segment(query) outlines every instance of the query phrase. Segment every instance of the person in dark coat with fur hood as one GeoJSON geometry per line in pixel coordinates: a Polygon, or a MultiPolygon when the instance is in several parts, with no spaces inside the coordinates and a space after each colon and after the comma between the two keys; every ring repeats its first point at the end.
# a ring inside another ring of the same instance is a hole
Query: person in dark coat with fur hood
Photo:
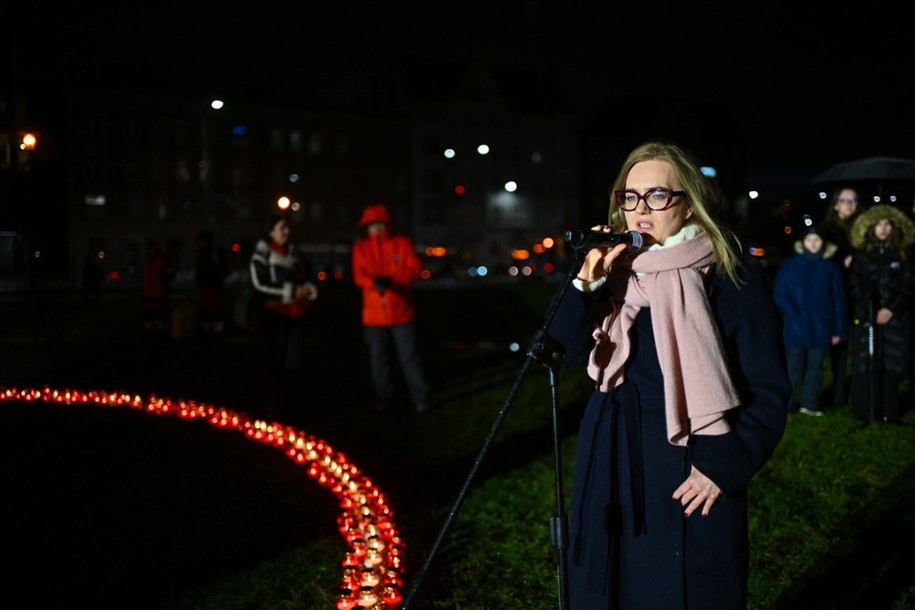
{"type": "Polygon", "coordinates": [[[824,241],[816,225],[806,226],[801,237],[794,244],[795,254],[783,261],[778,270],[773,288],[773,298],[782,316],[782,326],[789,375],[793,390],[789,410],[799,410],[806,415],[823,416],[818,404],[823,377],[823,366],[828,349],[847,339],[846,297],[841,262],[834,260],[838,245],[824,241]]]}
{"type": "Polygon", "coordinates": [[[915,286],[915,275],[909,255],[915,236],[915,225],[904,212],[890,205],[876,205],[861,214],[852,227],[851,240],[857,250],[849,269],[849,290],[854,317],[852,402],[862,417],[870,423],[877,421],[893,423],[900,417],[899,385],[909,370],[911,322],[910,304],[915,286]]]}

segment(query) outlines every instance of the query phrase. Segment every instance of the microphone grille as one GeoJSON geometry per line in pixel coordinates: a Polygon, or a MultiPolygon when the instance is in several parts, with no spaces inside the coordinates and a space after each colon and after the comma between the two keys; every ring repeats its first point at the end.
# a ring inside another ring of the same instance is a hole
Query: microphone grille
{"type": "Polygon", "coordinates": [[[632,240],[631,247],[635,249],[640,249],[643,245],[643,236],[640,232],[636,231],[630,231],[630,235],[632,236],[632,240]]]}

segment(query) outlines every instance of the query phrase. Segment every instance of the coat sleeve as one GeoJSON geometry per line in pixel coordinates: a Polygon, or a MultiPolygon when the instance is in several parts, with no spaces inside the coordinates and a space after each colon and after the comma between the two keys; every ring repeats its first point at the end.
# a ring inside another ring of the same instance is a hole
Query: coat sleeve
{"type": "MultiPolygon", "coordinates": [[[[586,366],[594,344],[593,333],[601,300],[609,297],[605,286],[594,293],[586,293],[572,287],[566,291],[548,328],[549,335],[563,346],[566,354],[563,366],[567,368],[586,366]]],[[[558,292],[553,298],[558,298],[558,292]]]]}
{"type": "Polygon", "coordinates": [[[867,271],[865,262],[862,255],[854,254],[851,265],[848,269],[847,277],[848,279],[847,294],[851,296],[851,302],[850,304],[852,316],[856,319],[867,320],[868,316],[868,306],[871,288],[867,279],[867,271]]]}
{"type": "Polygon", "coordinates": [[[415,250],[412,240],[405,236],[397,236],[396,250],[399,260],[399,264],[393,265],[391,271],[391,276],[393,284],[403,286],[409,285],[421,278],[422,270],[422,263],[415,250]]]}
{"type": "Polygon", "coordinates": [[[846,301],[845,281],[842,273],[841,262],[836,262],[831,278],[832,301],[834,305],[834,310],[833,314],[834,326],[832,334],[840,337],[842,341],[846,341],[848,337],[847,309],[849,305],[846,301]]]}
{"type": "Polygon", "coordinates": [[[692,435],[691,439],[692,463],[719,486],[725,494],[739,493],[770,458],[784,433],[787,420],[787,406],[791,390],[785,363],[785,354],[775,307],[760,268],[754,265],[745,272],[746,284],[739,288],[727,279],[715,276],[716,287],[713,305],[725,346],[732,377],[741,399],[741,405],[729,412],[730,432],[717,436],[692,435]]]}
{"type": "Polygon", "coordinates": [[[782,263],[777,272],[772,291],[772,297],[777,308],[786,317],[797,316],[799,313],[799,308],[792,291],[794,283],[798,280],[793,272],[793,260],[789,258],[782,263]]]}
{"type": "Polygon", "coordinates": [[[896,314],[906,309],[912,301],[913,287],[913,276],[911,263],[897,257],[893,260],[897,272],[890,274],[890,280],[892,284],[889,294],[889,298],[885,306],[896,314]]]}
{"type": "Polygon", "coordinates": [[[268,259],[269,255],[269,246],[263,243],[258,243],[250,260],[249,271],[252,284],[255,290],[263,295],[274,298],[279,298],[285,300],[290,300],[287,296],[291,294],[291,285],[285,287],[284,282],[278,280],[272,276],[268,259]]]}
{"type": "Polygon", "coordinates": [[[372,287],[375,274],[370,267],[368,259],[366,255],[366,247],[367,243],[364,239],[355,243],[352,249],[352,264],[353,282],[359,288],[364,290],[372,287]]]}

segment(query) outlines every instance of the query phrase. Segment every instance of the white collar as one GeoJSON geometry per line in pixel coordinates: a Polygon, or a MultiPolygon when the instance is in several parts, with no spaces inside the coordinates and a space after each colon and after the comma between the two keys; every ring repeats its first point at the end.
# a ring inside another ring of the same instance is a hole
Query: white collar
{"type": "Polygon", "coordinates": [[[674,246],[694,237],[704,231],[699,225],[693,224],[685,224],[678,233],[668,237],[663,244],[657,243],[648,248],[649,251],[657,250],[674,246]]]}

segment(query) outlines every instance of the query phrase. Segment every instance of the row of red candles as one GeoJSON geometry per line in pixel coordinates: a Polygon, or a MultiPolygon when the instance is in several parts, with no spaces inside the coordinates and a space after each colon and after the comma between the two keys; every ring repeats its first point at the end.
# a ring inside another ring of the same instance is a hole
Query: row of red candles
{"type": "Polygon", "coordinates": [[[0,401],[23,403],[35,402],[133,408],[154,415],[169,415],[188,420],[204,420],[215,427],[243,432],[247,438],[276,448],[300,465],[307,467],[307,473],[321,485],[331,490],[339,499],[341,511],[337,519],[338,529],[348,544],[342,564],[343,575],[336,606],[337,610],[350,610],[357,607],[375,610],[389,610],[397,607],[401,600],[402,575],[405,546],[394,523],[392,513],[383,494],[343,453],[337,452],[327,443],[304,432],[277,422],[253,419],[242,413],[190,400],[174,400],[153,395],[145,399],[131,394],[95,391],[60,390],[46,387],[39,389],[24,389],[10,388],[0,390],[0,401]]]}

